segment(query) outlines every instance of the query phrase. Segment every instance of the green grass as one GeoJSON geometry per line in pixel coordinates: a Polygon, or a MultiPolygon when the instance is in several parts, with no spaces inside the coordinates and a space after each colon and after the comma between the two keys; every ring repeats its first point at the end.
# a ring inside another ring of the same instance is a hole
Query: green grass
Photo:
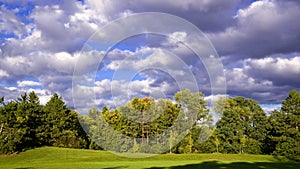
{"type": "Polygon", "coordinates": [[[129,158],[118,156],[108,152],[103,151],[83,150],[48,147],[43,147],[27,151],[19,154],[4,156],[0,156],[0,169],[35,169],[39,168],[52,169],[97,169],[101,168],[108,169],[118,169],[125,168],[132,169],[136,168],[153,169],[160,169],[164,168],[175,169],[189,169],[193,168],[210,169],[227,169],[231,168],[236,169],[283,169],[281,168],[290,169],[300,169],[300,163],[290,161],[282,159],[274,158],[273,156],[257,155],[240,155],[218,154],[167,154],[155,156],[148,158],[129,158]]]}

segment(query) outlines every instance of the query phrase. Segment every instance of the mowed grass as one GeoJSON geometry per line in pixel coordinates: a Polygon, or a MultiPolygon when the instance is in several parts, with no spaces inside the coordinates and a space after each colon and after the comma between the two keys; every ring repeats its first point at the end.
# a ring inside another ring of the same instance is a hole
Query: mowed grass
{"type": "Polygon", "coordinates": [[[280,159],[272,156],[258,155],[248,155],[244,154],[240,155],[226,154],[169,154],[159,155],[148,158],[131,158],[123,157],[104,151],[83,150],[48,147],[44,147],[27,151],[19,154],[4,156],[0,156],[0,169],[36,169],[40,168],[51,169],[98,169],[102,168],[107,169],[119,169],[124,168],[133,169],[137,168],[150,169],[160,169],[164,168],[175,169],[190,169],[194,168],[207,169],[256,169],[300,169],[300,163],[286,160],[282,158],[280,159]]]}

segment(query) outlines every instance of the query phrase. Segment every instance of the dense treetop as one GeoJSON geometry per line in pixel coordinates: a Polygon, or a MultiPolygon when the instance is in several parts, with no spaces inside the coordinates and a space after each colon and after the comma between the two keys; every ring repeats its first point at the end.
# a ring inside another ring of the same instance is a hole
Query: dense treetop
{"type": "Polygon", "coordinates": [[[188,90],[178,91],[174,96],[174,101],[167,99],[156,100],[150,97],[142,98],[134,98],[126,104],[115,109],[104,107],[100,110],[92,108],[87,115],[80,115],[75,111],[67,107],[62,98],[57,94],[53,95],[46,105],[41,105],[38,97],[34,92],[24,93],[17,99],[6,102],[4,97],[0,97],[0,154],[7,154],[24,151],[35,147],[48,146],[77,148],[106,149],[121,152],[131,152],[154,153],[160,152],[181,153],[237,153],[282,155],[290,157],[300,156],[300,93],[295,90],[291,91],[283,102],[280,110],[274,110],[267,116],[258,103],[254,100],[242,97],[222,98],[214,106],[214,111],[221,116],[217,123],[215,128],[213,124],[213,115],[207,106],[202,93],[192,93],[188,90]]]}

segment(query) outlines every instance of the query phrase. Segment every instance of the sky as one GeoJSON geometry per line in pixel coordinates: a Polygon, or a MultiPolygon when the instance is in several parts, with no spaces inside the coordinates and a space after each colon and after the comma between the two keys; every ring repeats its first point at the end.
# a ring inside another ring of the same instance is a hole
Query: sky
{"type": "MultiPolygon", "coordinates": [[[[112,107],[123,104],[135,96],[143,97],[170,98],[179,90],[187,88],[194,89],[195,83],[199,90],[205,94],[205,99],[210,100],[213,96],[224,95],[224,93],[212,92],[213,80],[212,74],[204,60],[210,56],[198,56],[188,45],[198,36],[184,29],[179,29],[164,35],[149,33],[138,34],[121,40],[113,45],[110,51],[101,38],[117,39],[120,34],[128,31],[146,27],[150,21],[146,19],[138,19],[131,21],[126,18],[147,12],[156,12],[170,14],[184,19],[195,26],[205,35],[204,42],[197,46],[204,46],[209,43],[215,50],[217,54],[213,57],[218,58],[222,65],[227,97],[242,96],[257,100],[267,112],[278,107],[282,101],[292,89],[300,90],[300,9],[300,0],[228,0],[224,1],[214,0],[131,0],[125,1],[109,0],[84,0],[80,1],[64,0],[1,0],[0,7],[0,96],[5,96],[6,100],[15,99],[22,93],[26,91],[35,91],[40,98],[41,103],[45,104],[54,93],[59,93],[70,107],[81,108],[91,108],[96,105],[100,107],[104,105],[112,107]],[[108,26],[118,18],[123,18],[126,24],[112,29],[108,26]],[[78,80],[85,83],[76,84],[73,79],[78,80]],[[107,31],[102,31],[106,25],[107,31]]],[[[161,22],[157,26],[163,30],[172,30],[168,24],[161,22]]],[[[156,18],[159,22],[163,18],[156,18]]]]}

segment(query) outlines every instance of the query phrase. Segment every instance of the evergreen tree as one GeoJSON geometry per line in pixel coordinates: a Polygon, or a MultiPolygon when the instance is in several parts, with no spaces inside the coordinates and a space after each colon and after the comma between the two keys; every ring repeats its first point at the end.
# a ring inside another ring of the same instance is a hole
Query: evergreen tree
{"type": "Polygon", "coordinates": [[[4,99],[2,100],[0,110],[0,142],[1,148],[0,153],[7,153],[20,152],[32,148],[39,146],[39,142],[37,136],[37,129],[40,124],[39,117],[40,110],[39,99],[35,93],[31,92],[30,94],[24,93],[15,101],[11,101],[7,104],[4,103],[4,99]]]}
{"type": "Polygon", "coordinates": [[[87,137],[82,128],[79,122],[78,115],[76,112],[68,108],[65,104],[61,97],[56,94],[54,94],[44,107],[44,112],[43,125],[44,129],[43,140],[45,140],[47,145],[51,145],[61,147],[67,147],[80,148],[87,147],[87,137]]]}
{"type": "Polygon", "coordinates": [[[288,157],[292,157],[300,156],[300,94],[296,90],[292,90],[289,94],[287,98],[283,101],[282,106],[280,111],[273,111],[270,120],[272,127],[270,134],[270,137],[273,142],[273,146],[275,146],[274,154],[279,155],[283,155],[288,157]]]}
{"type": "Polygon", "coordinates": [[[216,135],[220,142],[219,151],[223,153],[247,153],[258,154],[262,153],[263,149],[263,143],[266,138],[267,134],[266,128],[267,120],[266,114],[264,112],[258,104],[258,103],[252,100],[241,97],[236,97],[234,98],[230,98],[226,100],[224,111],[222,117],[217,124],[216,135]]]}

